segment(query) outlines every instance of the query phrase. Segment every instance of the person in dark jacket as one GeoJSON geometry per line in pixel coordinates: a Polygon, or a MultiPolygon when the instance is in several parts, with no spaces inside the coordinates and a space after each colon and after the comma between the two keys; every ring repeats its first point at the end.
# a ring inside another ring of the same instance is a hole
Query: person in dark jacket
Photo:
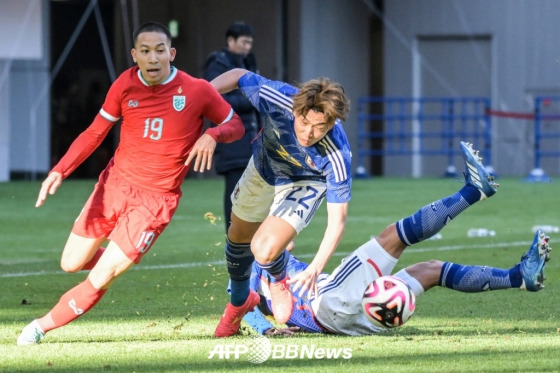
{"type": "MultiPolygon", "coordinates": [[[[216,172],[225,177],[224,206],[224,216],[226,231],[229,229],[232,203],[230,197],[252,154],[252,141],[256,136],[260,128],[260,119],[253,105],[245,98],[240,90],[235,90],[223,96],[241,118],[245,127],[245,134],[242,139],[229,144],[218,144],[214,155],[216,172]]],[[[249,25],[242,22],[235,22],[226,30],[226,39],[227,47],[211,53],[205,64],[204,78],[210,81],[225,72],[235,68],[242,68],[257,73],[256,58],[251,52],[253,41],[253,29],[249,25]]]]}

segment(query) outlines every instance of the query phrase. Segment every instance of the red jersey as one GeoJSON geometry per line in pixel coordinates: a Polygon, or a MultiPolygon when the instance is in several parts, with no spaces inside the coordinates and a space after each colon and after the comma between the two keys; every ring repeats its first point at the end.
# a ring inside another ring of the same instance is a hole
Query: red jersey
{"type": "Polygon", "coordinates": [[[60,172],[65,177],[83,161],[84,156],[98,146],[116,121],[122,117],[120,141],[114,156],[114,167],[120,175],[131,183],[143,188],[159,192],[180,191],[180,186],[188,170],[184,163],[190,151],[202,133],[205,116],[211,121],[220,124],[230,119],[233,114],[232,108],[206,80],[195,78],[173,67],[170,75],[162,84],[150,85],[144,80],[138,67],[133,67],[122,73],[110,87],[99,115],[110,122],[96,121],[75,141],[81,145],[75,148],[82,154],[73,154],[72,147],[53,170],[60,172]]]}

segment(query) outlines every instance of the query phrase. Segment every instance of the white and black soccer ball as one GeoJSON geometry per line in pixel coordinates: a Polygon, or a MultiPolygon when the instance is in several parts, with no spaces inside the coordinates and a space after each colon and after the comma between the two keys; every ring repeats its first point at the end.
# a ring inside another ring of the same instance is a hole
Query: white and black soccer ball
{"type": "Polygon", "coordinates": [[[393,328],[401,326],[408,321],[413,314],[415,309],[415,295],[404,281],[394,276],[381,276],[369,284],[362,298],[362,307],[365,314],[373,324],[382,328],[393,328]]]}

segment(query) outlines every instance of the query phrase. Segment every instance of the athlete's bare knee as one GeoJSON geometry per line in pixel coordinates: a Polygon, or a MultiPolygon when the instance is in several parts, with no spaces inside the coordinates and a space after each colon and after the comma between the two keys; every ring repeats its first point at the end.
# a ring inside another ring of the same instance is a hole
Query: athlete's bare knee
{"type": "Polygon", "coordinates": [[[62,258],[60,264],[62,270],[68,273],[73,273],[77,272],[81,270],[84,264],[71,260],[65,259],[67,258],[62,258]]]}
{"type": "Polygon", "coordinates": [[[73,233],[71,233],[67,241],[62,253],[60,265],[62,270],[66,272],[73,273],[81,270],[95,254],[101,244],[105,239],[104,237],[93,239],[79,236],[73,233]]]}
{"type": "Polygon", "coordinates": [[[439,270],[442,268],[443,264],[443,262],[439,260],[432,259],[427,262],[426,263],[427,268],[431,270],[439,270]]]}
{"type": "Polygon", "coordinates": [[[72,250],[67,250],[66,247],[62,254],[60,264],[62,270],[69,273],[79,272],[85,264],[85,260],[82,256],[76,255],[76,251],[72,250]]]}
{"type": "Polygon", "coordinates": [[[253,239],[251,243],[251,249],[255,258],[258,263],[265,264],[269,263],[275,260],[281,253],[283,249],[278,245],[276,245],[273,239],[269,237],[260,236],[253,239]]]}

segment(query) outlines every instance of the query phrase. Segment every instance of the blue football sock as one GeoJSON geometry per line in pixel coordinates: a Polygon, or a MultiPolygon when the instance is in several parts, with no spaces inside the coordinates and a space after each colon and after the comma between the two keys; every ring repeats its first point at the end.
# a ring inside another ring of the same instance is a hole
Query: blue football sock
{"type": "Polygon", "coordinates": [[[234,243],[227,239],[225,254],[231,282],[231,302],[233,306],[239,306],[243,305],[249,295],[250,289],[249,287],[250,281],[251,268],[254,258],[250,248],[250,244],[240,244],[234,243]]]}
{"type": "Polygon", "coordinates": [[[442,268],[439,282],[441,286],[463,292],[480,292],[484,291],[514,288],[519,288],[522,283],[522,277],[519,264],[510,269],[505,269],[483,266],[462,265],[445,262],[442,268]]]}
{"type": "Polygon", "coordinates": [[[406,218],[402,219],[396,223],[397,231],[399,237],[404,244],[409,246],[429,238],[437,233],[450,221],[474,203],[478,201],[480,197],[479,190],[468,184],[455,194],[436,201],[419,209],[416,213],[406,218]]]}
{"type": "Polygon", "coordinates": [[[231,301],[232,305],[238,307],[244,304],[248,297],[250,292],[250,279],[242,280],[241,281],[237,280],[230,279],[231,301]]]}
{"type": "Polygon", "coordinates": [[[271,282],[277,282],[282,280],[286,277],[288,260],[289,260],[289,253],[285,249],[280,256],[273,261],[269,263],[265,264],[257,263],[262,269],[267,271],[271,276],[271,282]]]}
{"type": "Polygon", "coordinates": [[[481,196],[481,192],[475,187],[469,184],[466,184],[459,192],[464,199],[466,200],[469,205],[471,205],[479,201],[481,196]]]}

